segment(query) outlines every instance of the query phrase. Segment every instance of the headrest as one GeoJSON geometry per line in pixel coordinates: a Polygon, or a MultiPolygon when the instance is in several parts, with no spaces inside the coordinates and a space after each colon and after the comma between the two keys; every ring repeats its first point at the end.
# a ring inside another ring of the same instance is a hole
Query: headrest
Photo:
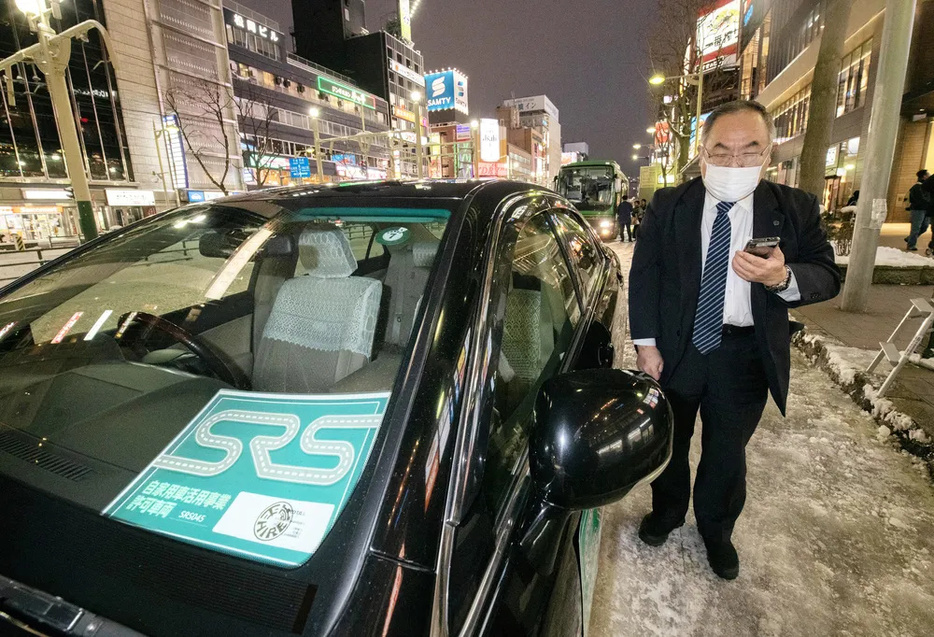
{"type": "Polygon", "coordinates": [[[299,237],[299,253],[300,261],[310,276],[318,278],[347,278],[356,270],[357,266],[349,241],[339,228],[318,227],[304,230],[299,237]]]}
{"type": "Polygon", "coordinates": [[[421,268],[430,268],[433,264],[440,242],[436,241],[425,241],[412,243],[413,266],[421,268]]]}

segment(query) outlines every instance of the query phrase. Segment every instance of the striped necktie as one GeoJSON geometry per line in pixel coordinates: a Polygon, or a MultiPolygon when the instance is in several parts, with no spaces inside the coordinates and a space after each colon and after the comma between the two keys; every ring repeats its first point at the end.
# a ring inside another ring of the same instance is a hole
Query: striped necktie
{"type": "Polygon", "coordinates": [[[717,207],[717,215],[714,222],[706,258],[695,317],[692,342],[701,354],[708,354],[721,345],[726,284],[730,259],[731,233],[731,223],[728,214],[735,202],[718,202],[717,207]]]}

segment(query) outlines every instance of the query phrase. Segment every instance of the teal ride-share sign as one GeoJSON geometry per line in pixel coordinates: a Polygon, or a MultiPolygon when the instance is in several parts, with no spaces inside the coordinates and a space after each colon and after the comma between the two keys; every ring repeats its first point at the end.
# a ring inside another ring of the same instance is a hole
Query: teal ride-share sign
{"type": "Polygon", "coordinates": [[[389,393],[346,395],[288,395],[222,390],[102,513],[121,521],[195,544],[268,563],[295,566],[305,563],[322,542],[349,499],[366,464],[386,410],[389,393]]]}

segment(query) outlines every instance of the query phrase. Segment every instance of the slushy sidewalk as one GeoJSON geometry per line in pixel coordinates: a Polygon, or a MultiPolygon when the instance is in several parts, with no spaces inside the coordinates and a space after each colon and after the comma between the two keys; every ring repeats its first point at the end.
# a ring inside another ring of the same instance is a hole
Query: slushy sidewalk
{"type": "MultiPolygon", "coordinates": [[[[845,312],[840,309],[841,298],[818,304],[803,307],[794,311],[800,321],[806,324],[809,333],[817,335],[827,335],[848,347],[878,352],[880,341],[886,341],[909,309],[911,298],[931,299],[934,287],[922,286],[873,285],[870,292],[868,312],[860,314],[845,312]]],[[[885,397],[895,405],[897,410],[911,417],[930,437],[934,439],[934,370],[908,363],[900,373],[895,384],[885,397]]],[[[912,319],[902,330],[896,344],[900,350],[904,349],[920,325],[920,319],[912,319]]],[[[892,367],[884,360],[875,371],[885,376],[892,367]]],[[[921,346],[928,344],[926,337],[921,346]]]]}

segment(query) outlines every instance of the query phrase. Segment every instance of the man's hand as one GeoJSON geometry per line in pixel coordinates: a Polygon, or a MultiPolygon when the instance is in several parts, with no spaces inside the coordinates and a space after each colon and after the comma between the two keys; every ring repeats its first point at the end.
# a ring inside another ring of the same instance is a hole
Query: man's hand
{"type": "Polygon", "coordinates": [[[767,286],[777,286],[783,283],[787,275],[785,268],[785,261],[783,253],[779,247],[774,247],[767,258],[759,257],[744,251],[737,251],[731,264],[735,272],[745,281],[761,283],[767,286]]]}
{"type": "Polygon", "coordinates": [[[652,377],[659,382],[663,368],[664,362],[662,357],[658,348],[654,346],[643,346],[637,346],[637,368],[641,371],[646,373],[652,377]]]}

